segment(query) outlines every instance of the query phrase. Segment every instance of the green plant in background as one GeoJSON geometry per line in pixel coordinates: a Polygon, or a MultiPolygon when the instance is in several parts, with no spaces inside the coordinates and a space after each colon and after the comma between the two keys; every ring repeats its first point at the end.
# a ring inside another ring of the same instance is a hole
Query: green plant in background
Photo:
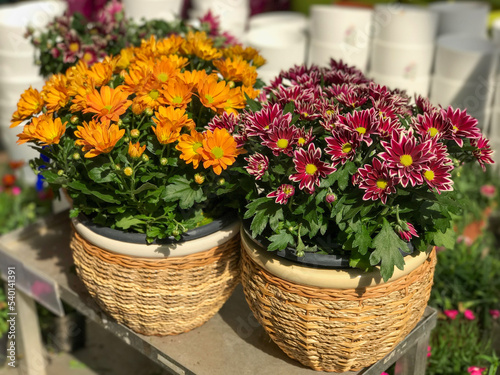
{"type": "Polygon", "coordinates": [[[0,337],[7,332],[8,326],[7,321],[8,315],[8,307],[4,290],[1,285],[0,288],[0,337]]]}

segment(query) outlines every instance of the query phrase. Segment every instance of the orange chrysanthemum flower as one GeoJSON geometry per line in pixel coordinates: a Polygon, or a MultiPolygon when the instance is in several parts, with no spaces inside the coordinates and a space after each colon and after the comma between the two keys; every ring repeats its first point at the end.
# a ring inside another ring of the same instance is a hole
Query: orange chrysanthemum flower
{"type": "Polygon", "coordinates": [[[186,40],[181,49],[185,53],[189,55],[194,55],[204,60],[210,61],[211,60],[217,59],[222,57],[222,52],[217,49],[213,47],[213,41],[209,38],[205,32],[194,32],[190,31],[186,37],[186,40]]]}
{"type": "Polygon", "coordinates": [[[185,82],[189,86],[191,90],[199,85],[210,77],[213,79],[218,80],[218,77],[216,73],[212,73],[211,75],[207,75],[206,70],[196,70],[190,71],[186,70],[183,72],[178,74],[178,78],[185,82]]]}
{"type": "Polygon", "coordinates": [[[172,35],[157,42],[156,46],[157,48],[158,53],[162,55],[168,55],[177,53],[182,45],[185,39],[181,36],[176,34],[172,34],[172,35]]]}
{"type": "Polygon", "coordinates": [[[229,99],[230,91],[230,87],[223,81],[217,82],[214,78],[209,77],[206,81],[202,82],[198,85],[198,92],[200,100],[203,106],[207,107],[215,111],[222,106],[229,99]]]}
{"type": "Polygon", "coordinates": [[[146,144],[141,147],[140,142],[137,142],[134,144],[133,145],[131,141],[129,143],[128,154],[130,157],[136,159],[141,157],[141,156],[144,152],[146,148],[146,144]]]}
{"type": "Polygon", "coordinates": [[[74,134],[78,138],[75,142],[75,145],[83,146],[82,151],[87,152],[84,156],[87,158],[95,157],[103,153],[110,153],[118,141],[122,138],[125,133],[125,129],[120,129],[117,124],[112,124],[108,119],[103,119],[102,122],[97,122],[93,120],[89,122],[83,122],[83,126],[78,126],[74,134]]]}
{"type": "Polygon", "coordinates": [[[167,103],[162,89],[161,88],[161,82],[151,80],[146,84],[142,88],[136,92],[136,97],[134,100],[139,106],[156,110],[159,106],[167,103]]]}
{"type": "Polygon", "coordinates": [[[159,107],[158,111],[155,114],[155,118],[152,120],[157,124],[171,122],[174,127],[182,128],[183,126],[189,130],[193,130],[196,126],[194,121],[188,117],[188,115],[184,109],[180,109],[170,106],[166,107],[159,107]]]}
{"type": "Polygon", "coordinates": [[[20,124],[24,120],[32,116],[41,112],[44,105],[44,101],[42,95],[37,89],[33,89],[30,85],[30,88],[24,91],[20,99],[17,104],[17,109],[12,116],[12,119],[10,127],[14,127],[20,124]]]}
{"type": "Polygon", "coordinates": [[[195,130],[192,130],[190,135],[186,134],[181,135],[178,143],[175,148],[181,152],[180,159],[185,160],[186,164],[192,163],[194,169],[197,169],[199,165],[203,158],[201,152],[203,145],[203,134],[199,133],[195,130]]]}
{"type": "Polygon", "coordinates": [[[233,58],[227,58],[223,60],[214,60],[213,63],[218,70],[226,81],[243,82],[244,85],[249,86],[253,86],[257,80],[257,76],[256,67],[252,66],[240,56],[236,56],[233,58]]]}
{"type": "Polygon", "coordinates": [[[227,166],[232,165],[240,152],[237,148],[236,142],[226,129],[220,128],[216,128],[212,133],[209,129],[204,134],[203,145],[203,149],[200,150],[203,158],[203,165],[205,169],[209,168],[211,166],[216,174],[220,175],[223,169],[225,170],[227,166]]]}
{"type": "Polygon", "coordinates": [[[241,45],[237,44],[226,48],[223,51],[223,55],[228,58],[234,58],[240,56],[245,60],[249,62],[251,61],[253,66],[257,68],[265,64],[266,60],[262,57],[256,49],[252,47],[248,47],[244,48],[241,45]]]}
{"type": "Polygon", "coordinates": [[[115,62],[111,58],[107,57],[103,60],[105,61],[95,63],[89,68],[88,76],[94,80],[96,86],[99,87],[107,84],[111,80],[112,76],[115,66],[115,62]]]}
{"type": "Polygon", "coordinates": [[[189,86],[180,79],[174,78],[168,81],[165,85],[163,85],[162,93],[165,98],[165,103],[172,106],[185,109],[192,99],[192,92],[189,86]]]}
{"type": "Polygon", "coordinates": [[[115,72],[116,70],[120,71],[126,69],[131,63],[134,59],[135,54],[134,53],[134,48],[136,47],[129,47],[121,50],[119,55],[115,57],[115,72]]]}
{"type": "Polygon", "coordinates": [[[151,64],[153,67],[153,76],[158,82],[162,83],[166,82],[177,75],[180,71],[180,67],[177,67],[176,62],[169,58],[162,56],[159,62],[151,64]]]}
{"type": "Polygon", "coordinates": [[[228,96],[227,100],[219,105],[217,105],[218,113],[224,112],[238,114],[238,109],[242,109],[245,107],[246,101],[245,97],[243,95],[240,87],[237,87],[230,90],[228,96]]]}
{"type": "Polygon", "coordinates": [[[44,97],[45,105],[49,113],[55,112],[64,107],[69,103],[70,97],[68,86],[68,80],[66,75],[60,74],[54,74],[46,83],[42,91],[41,95],[44,97]]]}
{"type": "MultiPolygon", "coordinates": [[[[182,128],[179,124],[173,121],[167,117],[160,117],[152,119],[157,126],[155,127],[153,126],[151,127],[157,138],[160,144],[167,144],[172,143],[177,141],[180,135],[180,132],[182,128]]],[[[163,107],[160,107],[160,111],[163,107]]]]}
{"type": "Polygon", "coordinates": [[[128,107],[132,104],[132,100],[127,100],[129,92],[124,90],[124,86],[119,86],[114,89],[108,86],[102,86],[99,92],[95,89],[87,97],[87,107],[82,111],[85,113],[95,113],[95,118],[102,120],[118,121],[121,115],[125,113],[128,107]]]}
{"type": "Polygon", "coordinates": [[[65,132],[67,122],[62,123],[61,119],[59,117],[54,119],[50,114],[44,114],[38,117],[34,117],[29,124],[25,125],[22,133],[18,134],[18,144],[22,144],[31,141],[33,141],[42,146],[55,144],[59,144],[60,139],[65,132]]]}
{"type": "Polygon", "coordinates": [[[142,89],[143,86],[150,80],[152,73],[151,67],[147,64],[142,63],[140,64],[134,64],[129,67],[128,72],[124,73],[124,82],[129,88],[135,92],[137,92],[142,89]]]}

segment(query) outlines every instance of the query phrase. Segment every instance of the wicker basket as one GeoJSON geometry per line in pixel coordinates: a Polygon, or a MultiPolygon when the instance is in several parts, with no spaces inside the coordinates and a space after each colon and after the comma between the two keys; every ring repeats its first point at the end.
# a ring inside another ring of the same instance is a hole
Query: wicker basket
{"type": "Polygon", "coordinates": [[[436,258],[434,249],[424,263],[408,274],[393,281],[363,288],[353,289],[341,289],[325,288],[301,285],[275,276],[249,256],[244,235],[242,233],[242,283],[247,302],[257,319],[277,345],[290,357],[315,370],[334,372],[358,371],[385,357],[416,325],[422,317],[430,295],[436,258]]]}
{"type": "Polygon", "coordinates": [[[158,336],[179,334],[193,329],[203,324],[216,314],[232,293],[239,281],[239,259],[240,235],[236,235],[223,244],[205,251],[180,257],[156,258],[141,258],[118,254],[96,247],[73,231],[70,245],[73,251],[73,257],[78,275],[97,304],[108,314],[116,320],[138,333],[158,336]]]}

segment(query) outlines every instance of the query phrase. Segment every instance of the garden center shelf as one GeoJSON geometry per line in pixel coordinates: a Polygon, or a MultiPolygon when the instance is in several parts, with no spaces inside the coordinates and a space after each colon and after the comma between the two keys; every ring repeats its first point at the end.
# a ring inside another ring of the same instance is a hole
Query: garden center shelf
{"type": "MultiPolygon", "coordinates": [[[[19,350],[30,355],[24,357],[25,374],[45,375],[42,357],[35,354],[43,352],[38,327],[38,323],[33,301],[37,301],[59,315],[63,314],[61,300],[124,341],[173,374],[201,374],[206,375],[245,374],[281,374],[294,375],[319,373],[287,357],[269,337],[255,319],[247,305],[240,285],[217,314],[205,324],[189,332],[174,336],[156,337],[137,334],[105,315],[94,302],[75,272],[69,244],[70,234],[70,222],[67,210],[56,215],[45,218],[30,226],[0,237],[0,267],[5,280],[8,267],[14,267],[16,278],[16,311],[20,329],[19,338],[22,343],[19,350]]],[[[424,375],[429,334],[436,324],[436,311],[428,306],[424,315],[414,330],[385,358],[364,370],[344,374],[378,375],[393,364],[397,364],[397,373],[408,375],[424,375]]]]}

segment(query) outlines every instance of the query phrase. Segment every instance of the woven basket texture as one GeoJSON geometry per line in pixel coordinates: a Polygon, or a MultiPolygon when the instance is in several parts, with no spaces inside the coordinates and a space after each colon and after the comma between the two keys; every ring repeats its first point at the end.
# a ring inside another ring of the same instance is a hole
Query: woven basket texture
{"type": "Polygon", "coordinates": [[[284,280],[273,275],[254,262],[242,248],[242,284],[247,301],[256,318],[265,329],[275,343],[290,357],[315,370],[333,372],[358,371],[385,357],[400,342],[408,335],[422,317],[430,296],[436,259],[434,249],[423,264],[407,275],[396,280],[365,288],[341,290],[306,286],[284,280]]]}
{"type": "Polygon", "coordinates": [[[216,314],[232,293],[239,281],[240,235],[235,236],[223,244],[200,253],[180,257],[156,258],[139,258],[117,254],[98,248],[81,237],[73,230],[70,246],[72,250],[77,273],[96,303],[109,315],[139,334],[160,336],[180,334],[191,330],[203,324],[216,314]]]}

